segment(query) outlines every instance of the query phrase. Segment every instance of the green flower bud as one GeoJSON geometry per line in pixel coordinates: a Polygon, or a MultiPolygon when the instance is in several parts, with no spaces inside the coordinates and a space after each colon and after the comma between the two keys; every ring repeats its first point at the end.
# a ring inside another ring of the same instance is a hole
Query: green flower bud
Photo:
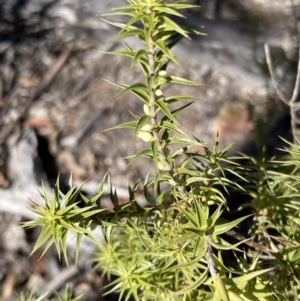
{"type": "Polygon", "coordinates": [[[167,75],[167,71],[163,70],[162,70],[158,72],[158,75],[161,76],[166,76],[167,75]]]}
{"type": "Polygon", "coordinates": [[[155,95],[158,96],[162,96],[163,94],[161,90],[159,89],[158,88],[155,92],[155,95]]]}
{"type": "Polygon", "coordinates": [[[150,108],[148,105],[144,104],[143,108],[144,112],[147,116],[152,116],[150,108]]]}
{"type": "Polygon", "coordinates": [[[138,132],[137,136],[142,139],[142,140],[146,142],[150,142],[154,140],[155,140],[155,139],[151,133],[149,132],[139,131],[141,132],[138,132]]]}
{"type": "Polygon", "coordinates": [[[157,125],[150,124],[146,124],[140,129],[143,131],[148,132],[152,132],[152,131],[156,126],[157,125]]]}

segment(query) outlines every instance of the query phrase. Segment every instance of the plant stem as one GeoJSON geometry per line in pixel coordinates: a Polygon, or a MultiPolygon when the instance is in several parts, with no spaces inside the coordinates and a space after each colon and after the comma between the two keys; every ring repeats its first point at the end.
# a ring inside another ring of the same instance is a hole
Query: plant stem
{"type": "MultiPolygon", "coordinates": [[[[163,149],[161,145],[161,140],[158,133],[157,115],[156,111],[156,107],[155,83],[153,79],[152,83],[150,99],[150,104],[151,120],[151,124],[156,126],[154,127],[153,134],[154,138],[158,140],[158,151],[168,172],[169,172],[173,169],[172,168],[168,162],[165,154],[163,149]]],[[[148,58],[150,69],[150,76],[156,77],[155,70],[155,66],[154,62],[155,54],[153,47],[153,43],[152,39],[150,39],[149,44],[149,51],[148,58]]]]}
{"type": "MultiPolygon", "coordinates": [[[[155,126],[153,130],[153,134],[154,138],[158,141],[158,152],[163,163],[167,171],[178,186],[178,191],[180,192],[181,196],[184,200],[188,199],[186,192],[184,188],[180,183],[178,178],[178,174],[174,168],[168,163],[166,155],[163,148],[161,144],[161,140],[159,136],[158,129],[157,117],[156,108],[156,96],[155,92],[156,88],[155,84],[155,80],[153,78],[152,83],[150,98],[150,104],[149,104],[151,115],[151,124],[155,126]],[[173,175],[177,175],[177,177],[173,175]]],[[[150,77],[156,77],[155,64],[155,52],[153,46],[153,40],[151,36],[148,47],[148,59],[150,71],[150,77]]]]}

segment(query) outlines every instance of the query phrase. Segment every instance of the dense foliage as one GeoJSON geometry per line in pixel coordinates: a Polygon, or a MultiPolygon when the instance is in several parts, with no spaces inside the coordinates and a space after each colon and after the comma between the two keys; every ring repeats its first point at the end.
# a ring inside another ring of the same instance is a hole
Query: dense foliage
{"type": "Polygon", "coordinates": [[[67,236],[69,231],[75,231],[77,256],[82,236],[88,236],[100,249],[95,255],[96,266],[111,280],[108,292],[119,292],[121,298],[147,301],[176,300],[233,300],[299,300],[300,256],[300,212],[299,189],[300,146],[286,142],[285,160],[269,162],[263,158],[229,158],[227,154],[228,148],[220,150],[217,140],[213,149],[209,149],[200,139],[183,132],[179,125],[180,113],[197,100],[187,95],[164,95],[165,86],[174,84],[195,85],[201,84],[168,73],[168,64],[178,64],[171,48],[183,37],[188,38],[192,34],[201,34],[195,30],[179,26],[172,20],[172,16],[183,17],[179,10],[193,8],[184,1],[148,0],[127,0],[129,5],[117,8],[105,17],[124,16],[130,18],[126,24],[105,20],[110,24],[121,29],[115,40],[121,40],[131,36],[136,37],[143,42],[143,49],[134,49],[124,41],[124,50],[109,53],[129,57],[133,60],[130,69],[140,67],[146,80],[131,85],[112,83],[121,89],[120,95],[127,92],[132,93],[140,99],[145,113],[140,116],[133,114],[133,120],[115,127],[115,129],[131,128],[134,138],[144,140],[148,146],[130,159],[132,164],[142,156],[151,159],[156,168],[156,176],[143,179],[143,193],[148,203],[142,207],[135,199],[139,183],[128,187],[130,198],[127,204],[120,204],[116,193],[113,189],[109,173],[100,184],[97,195],[91,198],[80,194],[80,188],[75,189],[70,180],[70,188],[67,194],[61,193],[58,182],[51,197],[43,190],[42,195],[45,201],[45,208],[33,203],[38,219],[25,223],[25,227],[43,226],[33,252],[45,244],[44,253],[54,244],[59,254],[67,260],[67,236]],[[230,219],[230,205],[226,201],[228,193],[238,193],[248,201],[240,207],[239,218],[230,219]],[[114,212],[109,211],[100,204],[104,192],[104,183],[108,183],[110,196],[114,206],[114,212]],[[239,232],[238,226],[246,220],[251,223],[247,238],[239,232]],[[101,227],[106,243],[101,243],[92,235],[96,227],[101,227]],[[85,205],[78,206],[78,197],[85,205]]]}

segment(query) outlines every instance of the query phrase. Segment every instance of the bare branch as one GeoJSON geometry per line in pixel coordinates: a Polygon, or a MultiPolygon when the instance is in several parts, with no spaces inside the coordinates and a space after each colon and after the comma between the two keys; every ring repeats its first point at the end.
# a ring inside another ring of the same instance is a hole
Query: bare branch
{"type": "Polygon", "coordinates": [[[299,95],[300,77],[300,39],[298,26],[298,22],[297,17],[295,11],[295,7],[294,0],[290,0],[292,9],[291,8],[292,12],[297,38],[298,50],[298,64],[297,75],[296,79],[293,93],[290,103],[293,103],[297,101],[299,95]]]}
{"type": "Polygon", "coordinates": [[[213,254],[211,242],[211,236],[208,232],[206,235],[206,242],[208,247],[207,252],[207,262],[209,269],[210,273],[212,277],[217,274],[217,271],[214,265],[213,258],[213,254]]]}
{"type": "MultiPolygon", "coordinates": [[[[281,92],[278,87],[277,81],[276,81],[273,68],[272,63],[269,46],[266,43],[265,46],[266,59],[268,67],[275,90],[280,99],[287,105],[288,105],[290,109],[291,123],[291,129],[293,138],[293,142],[296,143],[297,141],[297,136],[296,132],[297,128],[296,123],[296,113],[299,109],[299,104],[295,103],[297,100],[299,95],[300,79],[300,51],[299,53],[298,66],[296,80],[293,92],[293,94],[290,100],[286,99],[286,97],[281,92]]],[[[299,48],[300,50],[300,45],[299,48]]]]}
{"type": "MultiPolygon", "coordinates": [[[[297,75],[295,84],[293,93],[292,98],[291,97],[290,103],[294,103],[298,98],[299,94],[300,80],[300,51],[299,52],[299,57],[298,64],[297,75]]],[[[300,47],[298,48],[300,49],[300,47]]]]}
{"type": "Polygon", "coordinates": [[[288,101],[284,95],[283,95],[279,89],[277,82],[275,78],[274,70],[273,69],[272,60],[271,58],[269,46],[266,43],[265,45],[265,49],[266,59],[268,67],[275,90],[280,99],[287,105],[290,106],[289,99],[288,101]]]}
{"type": "Polygon", "coordinates": [[[269,254],[269,253],[273,253],[275,252],[271,249],[265,246],[261,245],[260,244],[255,242],[252,240],[247,240],[245,237],[233,230],[231,230],[224,233],[227,235],[233,237],[239,241],[244,241],[243,243],[261,252],[269,254]]]}
{"type": "Polygon", "coordinates": [[[291,99],[288,100],[279,89],[275,78],[270,52],[269,46],[265,43],[265,49],[266,59],[268,67],[275,90],[280,99],[287,105],[288,105],[290,109],[291,123],[291,129],[294,143],[297,143],[297,136],[296,129],[297,131],[296,118],[296,112],[300,109],[299,104],[295,102],[297,101],[299,96],[300,80],[300,40],[298,26],[296,17],[294,9],[295,7],[294,2],[295,1],[291,0],[291,5],[293,16],[295,23],[295,27],[297,35],[298,47],[298,65],[296,79],[293,92],[291,99]]]}

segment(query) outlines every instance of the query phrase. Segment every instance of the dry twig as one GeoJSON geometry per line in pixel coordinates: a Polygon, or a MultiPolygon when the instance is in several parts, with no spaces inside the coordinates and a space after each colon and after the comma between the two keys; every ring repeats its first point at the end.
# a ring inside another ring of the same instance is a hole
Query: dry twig
{"type": "MultiPolygon", "coordinates": [[[[296,23],[295,27],[296,27],[298,43],[298,52],[299,50],[298,59],[298,63],[297,74],[293,92],[292,97],[289,99],[280,91],[279,86],[275,78],[275,76],[269,47],[266,43],[265,45],[265,49],[266,59],[268,67],[275,90],[277,94],[283,103],[285,103],[290,109],[291,123],[291,127],[293,139],[293,143],[297,143],[297,137],[296,128],[297,130],[296,121],[296,113],[300,108],[300,104],[295,102],[297,101],[299,96],[300,80],[300,44],[297,23],[296,23]]],[[[294,19],[295,19],[294,10],[294,4],[292,0],[291,1],[291,5],[294,19]]],[[[296,19],[295,22],[297,22],[296,19]]]]}
{"type": "Polygon", "coordinates": [[[62,287],[68,281],[79,273],[79,269],[77,267],[73,266],[72,266],[65,269],[58,274],[56,278],[52,279],[46,286],[44,290],[44,292],[46,292],[50,295],[52,295],[54,292],[55,291],[62,287]]]}
{"type": "Polygon", "coordinates": [[[231,231],[227,231],[225,234],[234,238],[238,240],[239,241],[244,241],[243,243],[261,252],[269,254],[270,253],[274,253],[275,251],[265,246],[261,245],[258,243],[253,241],[246,238],[240,234],[233,230],[229,230],[231,231]]]}

